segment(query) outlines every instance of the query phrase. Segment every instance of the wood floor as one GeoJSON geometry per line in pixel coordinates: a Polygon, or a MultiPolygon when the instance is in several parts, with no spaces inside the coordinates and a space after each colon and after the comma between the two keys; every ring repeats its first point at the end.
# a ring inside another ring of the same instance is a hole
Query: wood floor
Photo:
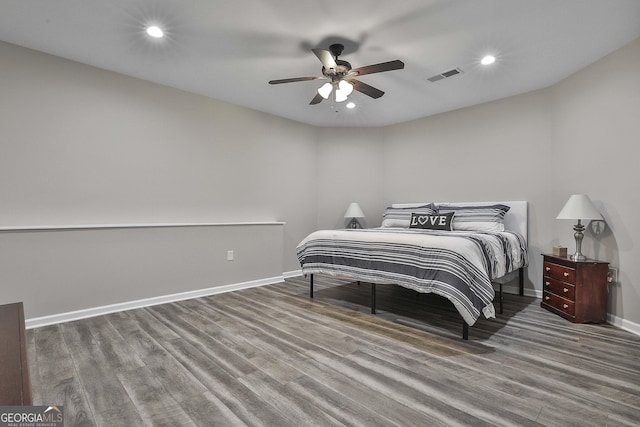
{"type": "Polygon", "coordinates": [[[315,281],[315,299],[309,301],[307,280],[291,278],[284,283],[113,314],[28,331],[30,365],[35,405],[64,404],[66,426],[138,426],[142,425],[251,426],[393,426],[484,425],[611,426],[640,424],[640,337],[607,325],[574,325],[542,309],[534,298],[505,295],[505,313],[492,320],[481,320],[470,329],[469,341],[461,341],[461,319],[447,301],[394,286],[378,286],[377,315],[369,314],[369,286],[318,276],[315,281]]]}

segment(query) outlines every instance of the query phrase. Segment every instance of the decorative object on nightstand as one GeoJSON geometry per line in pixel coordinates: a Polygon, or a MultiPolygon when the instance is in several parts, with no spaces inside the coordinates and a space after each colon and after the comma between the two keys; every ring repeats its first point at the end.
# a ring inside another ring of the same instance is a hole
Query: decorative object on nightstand
{"type": "Polygon", "coordinates": [[[603,220],[602,216],[595,207],[588,196],[584,194],[576,194],[571,196],[563,208],[558,215],[556,219],[568,219],[577,220],[577,224],[574,227],[574,235],[576,242],[576,253],[570,256],[571,260],[578,261],[586,260],[586,256],[581,253],[581,246],[584,235],[585,226],[580,222],[583,220],[603,220]]]}
{"type": "Polygon", "coordinates": [[[575,323],[605,323],[606,317],[608,290],[607,285],[608,263],[590,259],[575,261],[567,257],[561,257],[547,254],[543,254],[544,259],[543,266],[543,297],[540,306],[575,323]]]}
{"type": "Polygon", "coordinates": [[[365,217],[358,203],[353,202],[349,206],[344,216],[346,219],[350,219],[349,227],[354,229],[359,228],[359,224],[358,220],[365,217]]]}
{"type": "Polygon", "coordinates": [[[566,257],[567,255],[567,249],[566,247],[558,246],[554,246],[553,249],[553,255],[555,256],[566,257]]]}

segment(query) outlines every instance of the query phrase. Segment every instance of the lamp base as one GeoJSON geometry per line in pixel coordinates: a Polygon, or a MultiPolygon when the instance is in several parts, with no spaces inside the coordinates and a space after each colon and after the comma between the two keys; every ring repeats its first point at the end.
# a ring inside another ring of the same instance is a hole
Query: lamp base
{"type": "Polygon", "coordinates": [[[588,258],[581,253],[581,249],[582,241],[584,236],[583,232],[585,228],[582,224],[579,218],[577,223],[573,228],[575,232],[574,235],[576,242],[576,252],[569,258],[574,261],[583,261],[588,258]]]}
{"type": "Polygon", "coordinates": [[[354,218],[350,221],[349,226],[349,228],[354,229],[355,229],[359,228],[359,224],[356,218],[354,218]]]}

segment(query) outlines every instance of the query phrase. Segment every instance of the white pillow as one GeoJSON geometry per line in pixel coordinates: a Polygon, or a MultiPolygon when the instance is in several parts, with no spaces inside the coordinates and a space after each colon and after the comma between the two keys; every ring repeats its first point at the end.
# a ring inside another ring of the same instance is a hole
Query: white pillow
{"type": "Polygon", "coordinates": [[[504,217],[511,207],[502,204],[488,205],[457,205],[439,204],[437,207],[439,213],[456,212],[452,224],[453,230],[474,231],[499,232],[505,230],[504,223],[504,217]]]}
{"type": "Polygon", "coordinates": [[[409,228],[411,220],[412,213],[416,213],[428,215],[434,215],[438,213],[430,202],[429,204],[423,204],[418,206],[402,207],[394,207],[395,205],[386,208],[385,212],[383,215],[383,219],[381,227],[386,228],[409,228]]]}

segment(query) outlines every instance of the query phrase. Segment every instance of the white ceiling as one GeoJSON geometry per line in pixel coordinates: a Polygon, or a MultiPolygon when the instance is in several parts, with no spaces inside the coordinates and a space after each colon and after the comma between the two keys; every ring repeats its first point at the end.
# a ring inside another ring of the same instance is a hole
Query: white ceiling
{"type": "Polygon", "coordinates": [[[317,126],[385,126],[542,88],[553,84],[640,36],[640,0],[329,0],[43,0],[0,1],[0,40],[65,58],[317,126]],[[308,105],[323,80],[274,85],[266,84],[271,79],[320,75],[322,66],[310,49],[314,47],[326,48],[337,40],[346,45],[342,58],[356,67],[397,59],[403,60],[406,69],[364,76],[359,80],[387,92],[377,101],[355,91],[350,97],[358,106],[352,111],[326,101],[316,105],[308,105]],[[162,41],[148,39],[143,30],[151,22],[163,26],[167,35],[162,41]],[[456,67],[465,73],[432,84],[427,78],[456,67]],[[497,62],[488,68],[479,64],[480,58],[489,52],[497,57],[497,62]]]}

